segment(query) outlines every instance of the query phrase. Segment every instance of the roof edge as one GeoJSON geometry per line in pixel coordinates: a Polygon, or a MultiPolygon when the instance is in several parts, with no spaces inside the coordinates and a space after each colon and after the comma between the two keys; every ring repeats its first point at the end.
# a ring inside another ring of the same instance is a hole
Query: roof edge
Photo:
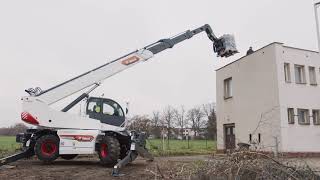
{"type": "Polygon", "coordinates": [[[290,46],[283,45],[283,47],[294,49],[299,50],[311,52],[316,53],[320,53],[317,51],[311,50],[300,48],[298,48],[290,46]]]}
{"type": "MultiPolygon", "coordinates": [[[[274,44],[278,44],[281,45],[286,48],[296,49],[299,50],[306,51],[314,53],[320,53],[317,51],[310,50],[299,48],[289,46],[285,46],[284,43],[278,42],[273,42],[271,43],[266,45],[256,50],[255,50],[253,54],[265,48],[274,44]]],[[[214,70],[217,71],[226,67],[238,61],[239,61],[248,56],[249,56],[251,55],[247,55],[240,57],[240,58],[225,65],[217,69],[214,70]]]]}

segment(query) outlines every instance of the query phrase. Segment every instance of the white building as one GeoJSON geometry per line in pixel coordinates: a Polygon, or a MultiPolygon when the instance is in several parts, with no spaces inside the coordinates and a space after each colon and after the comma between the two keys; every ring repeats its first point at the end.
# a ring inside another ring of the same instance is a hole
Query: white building
{"type": "Polygon", "coordinates": [[[259,150],[271,152],[277,150],[284,153],[320,153],[320,56],[318,52],[289,47],[285,46],[280,43],[272,43],[258,50],[251,54],[229,64],[217,70],[217,123],[218,151],[235,148],[238,143],[248,143],[259,150]]]}

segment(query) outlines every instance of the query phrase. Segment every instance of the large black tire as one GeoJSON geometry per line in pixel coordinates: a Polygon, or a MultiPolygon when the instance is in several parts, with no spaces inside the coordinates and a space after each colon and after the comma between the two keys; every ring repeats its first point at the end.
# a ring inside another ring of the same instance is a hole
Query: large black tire
{"type": "Polygon", "coordinates": [[[108,166],[112,166],[116,164],[118,159],[120,158],[120,144],[118,140],[114,137],[108,136],[106,136],[101,139],[98,151],[98,154],[100,159],[100,163],[103,165],[108,166]]]}
{"type": "Polygon", "coordinates": [[[50,163],[52,162],[59,157],[59,139],[57,136],[53,135],[45,135],[37,139],[34,149],[34,151],[39,160],[40,160],[46,163],[50,163]]]}
{"type": "Polygon", "coordinates": [[[60,158],[67,160],[71,160],[75,158],[76,156],[77,158],[77,154],[63,154],[59,156],[62,157],[60,158]]]}
{"type": "Polygon", "coordinates": [[[121,147],[120,154],[120,158],[121,160],[126,157],[126,156],[128,152],[128,150],[130,147],[129,148],[125,145],[122,144],[121,147]]]}

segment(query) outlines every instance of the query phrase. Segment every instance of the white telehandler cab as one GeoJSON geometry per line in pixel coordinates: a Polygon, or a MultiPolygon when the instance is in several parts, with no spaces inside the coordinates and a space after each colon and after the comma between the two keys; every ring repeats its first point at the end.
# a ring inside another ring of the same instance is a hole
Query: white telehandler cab
{"type": "Polygon", "coordinates": [[[37,126],[37,129],[28,129],[25,133],[16,135],[16,141],[23,144],[23,151],[17,154],[1,159],[0,160],[0,166],[12,162],[35,155],[42,161],[48,163],[53,161],[59,157],[69,160],[81,154],[98,154],[102,165],[114,166],[113,175],[117,176],[120,168],[131,162],[139,155],[149,160],[153,160],[153,156],[146,150],[146,133],[130,132],[125,129],[125,113],[120,105],[111,99],[94,97],[89,97],[89,93],[95,89],[107,78],[151,58],[156,54],[161,52],[183,41],[191,38],[195,35],[204,31],[213,43],[213,49],[217,54],[218,57],[228,57],[234,55],[237,51],[233,35],[224,35],[218,38],[214,35],[210,26],[207,24],[191,31],[189,30],[168,39],[162,39],[154,43],[116,59],[92,70],[49,89],[43,91],[39,88],[25,90],[30,95],[22,98],[22,104],[23,110],[21,114],[21,119],[25,122],[37,126]],[[86,88],[89,89],[73,101],[60,111],[53,109],[50,105],[86,88]],[[68,110],[86,98],[86,116],[81,116],[68,113],[68,110]]]}

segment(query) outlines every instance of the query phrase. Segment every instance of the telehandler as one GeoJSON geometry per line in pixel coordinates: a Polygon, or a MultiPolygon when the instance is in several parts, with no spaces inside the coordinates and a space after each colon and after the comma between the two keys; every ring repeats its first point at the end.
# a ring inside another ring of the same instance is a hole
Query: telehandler
{"type": "Polygon", "coordinates": [[[193,30],[189,30],[170,38],[160,40],[105,64],[46,90],[42,91],[39,87],[25,90],[29,95],[21,98],[22,106],[21,120],[37,127],[36,129],[29,129],[24,133],[16,135],[16,141],[24,145],[21,152],[5,158],[0,159],[0,166],[9,163],[36,155],[39,160],[48,163],[52,162],[59,157],[70,160],[81,154],[98,154],[102,165],[113,166],[113,176],[118,176],[120,168],[131,162],[139,155],[149,160],[153,160],[153,156],[146,150],[146,137],[145,133],[130,131],[126,130],[125,125],[125,117],[126,113],[118,103],[111,99],[99,97],[90,97],[89,94],[102,84],[103,80],[123,71],[140,63],[148,60],[157,54],[165,50],[173,47],[177,44],[191,38],[198,33],[205,32],[213,44],[213,51],[220,57],[228,57],[234,55],[237,51],[233,35],[224,35],[218,39],[214,34],[210,26],[207,24],[193,30]],[[52,108],[51,105],[82,90],[86,91],[59,111],[52,108]],[[86,100],[86,115],[84,116],[68,113],[69,110],[84,99],[86,100]]]}

